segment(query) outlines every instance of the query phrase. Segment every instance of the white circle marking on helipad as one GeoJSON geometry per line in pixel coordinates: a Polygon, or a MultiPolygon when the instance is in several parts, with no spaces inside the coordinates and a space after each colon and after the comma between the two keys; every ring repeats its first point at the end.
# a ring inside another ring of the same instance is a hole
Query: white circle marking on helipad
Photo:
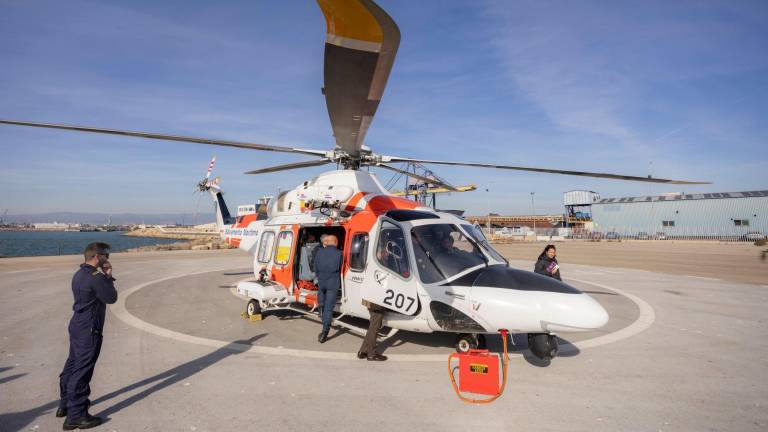
{"type": "MultiPolygon", "coordinates": [[[[126,290],[122,290],[117,302],[110,309],[112,313],[125,323],[140,330],[159,336],[179,341],[215,348],[226,348],[238,351],[272,355],[334,360],[358,360],[355,353],[323,351],[257,346],[235,342],[229,342],[213,339],[194,336],[167,329],[144,321],[129,312],[126,307],[126,300],[130,295],[147,286],[181,277],[220,271],[228,269],[208,270],[166,277],[139,284],[126,290]]],[[[571,278],[567,279],[609,290],[625,297],[637,305],[639,312],[638,318],[628,326],[608,334],[577,342],[561,344],[560,353],[574,352],[615,342],[631,337],[649,328],[655,320],[655,312],[649,304],[640,298],[616,288],[593,282],[571,278]]],[[[446,361],[448,354],[392,354],[387,356],[391,361],[426,362],[446,361]]],[[[510,357],[522,357],[522,352],[509,353],[510,357]]]]}

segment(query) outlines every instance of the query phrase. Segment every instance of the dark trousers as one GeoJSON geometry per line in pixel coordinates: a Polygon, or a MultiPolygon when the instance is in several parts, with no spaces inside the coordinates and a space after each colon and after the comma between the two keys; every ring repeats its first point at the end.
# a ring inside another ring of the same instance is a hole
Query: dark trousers
{"type": "Polygon", "coordinates": [[[338,295],[339,288],[333,288],[329,289],[322,286],[318,288],[318,300],[319,310],[322,316],[322,331],[326,333],[330,330],[330,327],[333,316],[333,311],[338,295]]]}
{"type": "Polygon", "coordinates": [[[373,355],[375,353],[378,331],[381,329],[384,315],[384,309],[376,305],[372,305],[369,307],[370,319],[370,324],[359,352],[369,355],[373,355]]]}
{"type": "Polygon", "coordinates": [[[89,384],[99,355],[102,343],[102,336],[94,334],[70,334],[70,346],[68,358],[60,375],[60,397],[59,408],[67,408],[67,421],[73,421],[78,420],[86,415],[90,402],[88,398],[91,392],[89,384]]]}

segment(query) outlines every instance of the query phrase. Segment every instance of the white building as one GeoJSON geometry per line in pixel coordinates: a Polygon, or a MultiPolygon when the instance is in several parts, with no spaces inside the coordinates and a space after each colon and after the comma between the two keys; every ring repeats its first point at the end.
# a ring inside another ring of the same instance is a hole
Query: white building
{"type": "Polygon", "coordinates": [[[74,226],[69,224],[54,222],[52,223],[34,223],[33,225],[35,229],[42,230],[48,230],[63,231],[75,227],[79,227],[79,225],[74,226]]]}
{"type": "Polygon", "coordinates": [[[669,238],[739,238],[749,235],[754,238],[757,234],[768,235],[768,190],[757,191],[695,194],[669,194],[658,196],[650,196],[611,198],[603,198],[591,204],[591,211],[595,231],[630,236],[658,236],[662,234],[669,238]]]}

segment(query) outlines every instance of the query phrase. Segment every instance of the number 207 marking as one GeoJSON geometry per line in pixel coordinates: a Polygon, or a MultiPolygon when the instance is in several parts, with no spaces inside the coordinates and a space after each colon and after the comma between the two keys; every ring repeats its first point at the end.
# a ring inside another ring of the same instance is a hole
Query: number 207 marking
{"type": "Polygon", "coordinates": [[[404,295],[400,293],[396,294],[393,290],[389,289],[385,291],[386,296],[383,301],[384,304],[396,307],[398,310],[404,307],[406,299],[409,302],[407,308],[406,306],[405,311],[409,311],[415,302],[415,298],[410,297],[404,295]]]}

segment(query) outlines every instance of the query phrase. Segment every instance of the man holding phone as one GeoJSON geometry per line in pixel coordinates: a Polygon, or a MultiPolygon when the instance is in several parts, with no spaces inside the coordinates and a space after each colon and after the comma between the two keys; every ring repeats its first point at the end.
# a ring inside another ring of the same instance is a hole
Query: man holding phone
{"type": "Polygon", "coordinates": [[[114,285],[115,279],[112,275],[112,267],[108,260],[110,245],[100,242],[88,244],[84,252],[85,261],[72,278],[72,288],[74,299],[73,316],[69,324],[69,355],[60,377],[60,400],[56,417],[66,417],[63,426],[63,430],[86,429],[98,426],[103,420],[88,413],[90,389],[89,385],[102,344],[102,334],[106,312],[106,305],[114,303],[117,299],[117,292],[114,285]]]}

